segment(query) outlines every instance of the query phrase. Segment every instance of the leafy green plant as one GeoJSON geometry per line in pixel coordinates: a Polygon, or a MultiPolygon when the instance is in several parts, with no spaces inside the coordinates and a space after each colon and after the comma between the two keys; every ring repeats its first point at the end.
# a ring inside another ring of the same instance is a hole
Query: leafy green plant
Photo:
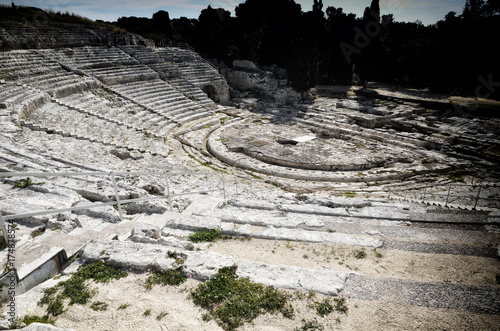
{"type": "Polygon", "coordinates": [[[303,319],[302,321],[303,325],[300,327],[295,328],[294,331],[320,331],[324,330],[324,326],[315,319],[311,320],[307,320],[303,319]]]}
{"type": "Polygon", "coordinates": [[[93,302],[89,307],[95,311],[106,311],[108,307],[108,304],[104,302],[100,301],[95,301],[97,302],[93,302]]]}
{"type": "Polygon", "coordinates": [[[362,259],[367,257],[366,251],[363,249],[357,249],[353,251],[354,257],[357,259],[362,259]]]}
{"type": "Polygon", "coordinates": [[[343,296],[339,296],[341,297],[335,298],[333,299],[335,303],[335,310],[341,313],[347,314],[348,310],[347,301],[345,297],[343,296]]]}
{"type": "Polygon", "coordinates": [[[44,295],[38,304],[41,306],[47,305],[47,315],[59,316],[64,310],[63,299],[69,299],[69,305],[76,304],[86,304],[97,292],[97,290],[90,288],[86,281],[89,280],[94,280],[95,282],[106,283],[113,279],[118,279],[128,276],[127,272],[112,266],[103,261],[98,261],[80,267],[76,273],[71,278],[45,290],[44,295]]]}
{"type": "Polygon", "coordinates": [[[176,263],[176,264],[180,265],[184,263],[185,260],[180,256],[180,254],[174,251],[168,251],[167,253],[167,257],[173,259],[175,259],[176,263]]]}
{"type": "Polygon", "coordinates": [[[158,284],[163,285],[175,285],[173,286],[179,285],[185,282],[187,278],[183,272],[183,267],[181,266],[174,269],[170,269],[165,271],[157,270],[152,270],[151,275],[147,278],[145,286],[148,290],[152,289],[154,285],[158,284]]]}
{"type": "Polygon", "coordinates": [[[222,328],[226,330],[234,330],[245,323],[251,321],[261,314],[268,312],[269,313],[281,312],[287,316],[293,316],[290,305],[287,306],[287,297],[286,293],[271,287],[267,287],[261,284],[255,284],[245,278],[239,278],[236,274],[237,266],[220,268],[218,273],[210,280],[200,285],[191,292],[191,296],[195,304],[209,311],[209,313],[222,328]]]}
{"type": "Polygon", "coordinates": [[[131,304],[126,303],[121,305],[117,308],[120,310],[123,310],[131,306],[131,304]]]}
{"type": "Polygon", "coordinates": [[[219,229],[211,228],[213,229],[205,230],[200,230],[192,234],[187,239],[195,243],[202,242],[211,242],[216,240],[225,239],[233,239],[233,237],[228,235],[223,235],[219,229]]]}
{"type": "Polygon", "coordinates": [[[144,311],[143,316],[150,316],[151,314],[151,309],[146,309],[148,310],[144,311]]]}
{"type": "Polygon", "coordinates": [[[326,298],[323,301],[319,302],[315,302],[310,305],[312,309],[313,308],[316,309],[317,314],[322,317],[324,317],[328,315],[332,312],[334,311],[334,307],[331,302],[330,299],[326,298]]]}
{"type": "Polygon", "coordinates": [[[62,314],[64,311],[64,307],[63,298],[62,296],[58,296],[52,300],[49,300],[47,310],[46,308],[47,315],[53,316],[57,316],[62,314]]]}
{"type": "Polygon", "coordinates": [[[13,188],[18,188],[23,189],[33,185],[43,185],[44,183],[45,182],[40,182],[36,183],[32,182],[32,181],[30,177],[28,177],[25,179],[16,180],[14,183],[13,188]]]}

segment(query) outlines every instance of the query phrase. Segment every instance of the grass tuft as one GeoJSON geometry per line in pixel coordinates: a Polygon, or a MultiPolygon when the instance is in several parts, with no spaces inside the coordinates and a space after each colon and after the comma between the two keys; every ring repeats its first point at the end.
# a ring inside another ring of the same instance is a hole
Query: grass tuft
{"type": "Polygon", "coordinates": [[[205,230],[201,230],[194,233],[189,236],[188,239],[189,240],[195,243],[204,242],[212,242],[217,240],[226,239],[233,239],[233,237],[229,235],[223,235],[219,229],[211,228],[213,229],[205,230]]]}

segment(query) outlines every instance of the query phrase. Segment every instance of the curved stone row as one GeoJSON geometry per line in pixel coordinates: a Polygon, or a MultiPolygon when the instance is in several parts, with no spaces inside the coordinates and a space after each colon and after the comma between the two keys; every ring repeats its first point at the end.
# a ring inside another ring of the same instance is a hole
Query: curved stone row
{"type": "Polygon", "coordinates": [[[338,182],[384,182],[398,180],[402,180],[417,175],[440,172],[447,172],[465,165],[458,162],[454,165],[450,165],[441,163],[435,163],[431,165],[413,164],[411,166],[401,167],[396,166],[380,168],[374,168],[369,171],[362,172],[358,171],[352,171],[340,172],[302,169],[288,167],[287,161],[280,163],[280,160],[275,160],[277,164],[270,164],[236,151],[230,151],[224,143],[225,137],[221,134],[224,129],[231,125],[241,124],[241,120],[217,129],[211,134],[207,141],[207,148],[210,153],[220,160],[230,165],[244,169],[272,176],[288,178],[300,180],[338,182]]]}

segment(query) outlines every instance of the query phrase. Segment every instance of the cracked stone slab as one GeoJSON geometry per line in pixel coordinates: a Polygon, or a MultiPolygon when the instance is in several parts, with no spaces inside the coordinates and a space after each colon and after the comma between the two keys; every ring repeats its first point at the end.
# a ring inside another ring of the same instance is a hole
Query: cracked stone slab
{"type": "Polygon", "coordinates": [[[160,270],[169,270],[176,261],[166,256],[169,249],[167,246],[123,241],[113,241],[92,241],[85,246],[80,257],[84,260],[95,261],[103,259],[113,265],[131,269],[144,271],[152,267],[158,268],[160,270]]]}
{"type": "Polygon", "coordinates": [[[347,212],[345,208],[332,208],[324,206],[315,205],[309,204],[298,205],[288,204],[284,204],[280,206],[280,210],[285,212],[292,213],[298,213],[316,215],[329,216],[333,216],[350,217],[349,213],[347,212]]]}
{"type": "Polygon", "coordinates": [[[277,208],[276,204],[263,200],[241,199],[229,199],[228,204],[236,207],[245,208],[256,209],[269,210],[273,210],[277,209],[277,208]]]}
{"type": "Polygon", "coordinates": [[[241,277],[247,278],[253,282],[284,289],[301,290],[309,290],[314,291],[328,295],[337,295],[342,291],[349,276],[357,273],[351,272],[339,272],[327,269],[319,271],[294,266],[280,265],[272,265],[260,262],[237,259],[233,259],[232,257],[209,251],[187,253],[187,258],[184,264],[186,273],[190,274],[193,278],[204,280],[212,278],[220,268],[234,265],[238,266],[236,274],[241,277]]]}
{"type": "Polygon", "coordinates": [[[309,290],[324,294],[333,296],[338,295],[344,289],[346,281],[351,274],[357,274],[354,272],[339,272],[331,270],[313,270],[294,266],[280,265],[272,265],[253,261],[237,260],[238,267],[237,272],[237,276],[248,278],[253,282],[285,289],[302,290],[309,290]]]}
{"type": "MultiPolygon", "coordinates": [[[[236,259],[229,256],[210,251],[185,251],[180,251],[186,258],[183,265],[185,274],[200,280],[206,280],[214,277],[220,268],[238,265],[237,274],[238,276],[247,278],[253,282],[285,289],[304,290],[310,290],[329,295],[336,295],[343,290],[348,277],[355,272],[339,272],[327,269],[318,271],[299,267],[283,265],[272,265],[260,262],[236,259]]],[[[93,261],[103,259],[107,260],[110,264],[142,271],[152,267],[159,267],[162,271],[172,268],[175,261],[165,257],[169,247],[139,243],[112,241],[96,241],[88,244],[83,250],[82,259],[93,261]]]]}
{"type": "Polygon", "coordinates": [[[383,242],[377,239],[340,233],[333,233],[318,231],[312,231],[299,229],[281,228],[276,228],[272,226],[264,227],[262,231],[255,232],[250,230],[250,224],[240,225],[233,222],[221,222],[220,218],[208,217],[191,216],[190,218],[180,218],[169,220],[163,230],[164,233],[168,233],[165,228],[195,231],[195,230],[216,228],[220,229],[223,233],[232,235],[251,236],[255,238],[274,240],[285,240],[309,242],[330,243],[343,244],[378,248],[383,246],[383,242]]]}
{"type": "Polygon", "coordinates": [[[282,240],[287,240],[309,242],[330,243],[341,244],[379,248],[383,246],[383,241],[375,238],[356,236],[346,234],[304,230],[268,227],[263,233],[254,234],[255,238],[282,240]]]}
{"type": "Polygon", "coordinates": [[[287,214],[283,212],[272,212],[280,214],[260,213],[258,211],[250,213],[246,213],[242,210],[222,209],[214,209],[216,210],[205,211],[195,214],[195,216],[207,217],[218,217],[223,222],[231,223],[232,222],[239,224],[248,224],[256,226],[294,227],[298,227],[300,225],[304,225],[312,227],[321,227],[325,225],[324,221],[316,219],[305,219],[292,214],[287,214]]]}

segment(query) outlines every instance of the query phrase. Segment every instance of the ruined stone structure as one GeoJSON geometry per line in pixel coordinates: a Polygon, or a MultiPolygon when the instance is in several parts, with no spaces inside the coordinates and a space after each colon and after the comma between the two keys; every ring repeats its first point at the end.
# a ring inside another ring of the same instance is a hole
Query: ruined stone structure
{"type": "MultiPolygon", "coordinates": [[[[33,178],[33,185],[23,189],[14,187],[19,177],[0,177],[0,210],[5,217],[41,210],[69,209],[96,203],[108,203],[106,207],[32,216],[17,220],[19,293],[21,315],[35,308],[43,289],[49,286],[45,280],[60,272],[70,275],[81,261],[103,260],[138,271],[174,268],[176,260],[166,257],[167,251],[176,251],[185,258],[185,272],[201,282],[213,276],[219,267],[237,265],[239,275],[264,284],[294,290],[308,290],[332,296],[348,290],[361,307],[384,309],[386,301],[413,309],[440,309],[466,315],[467,322],[492,326],[500,312],[494,269],[498,270],[499,221],[498,154],[500,143],[499,121],[446,112],[455,109],[449,100],[412,95],[411,91],[398,93],[382,87],[370,91],[349,87],[318,87],[314,104],[295,104],[291,93],[264,94],[250,88],[259,78],[270,77],[266,84],[274,84],[267,71],[242,62],[224,74],[232,84],[231,89],[220,71],[189,48],[154,48],[128,45],[9,51],[0,53],[0,169],[1,173],[92,172],[82,176],[71,175],[33,178]],[[219,228],[223,233],[254,238],[233,251],[193,244],[185,238],[196,230],[219,228]],[[421,261],[450,261],[447,266],[480,263],[481,280],[459,270],[441,271],[433,279],[418,267],[397,264],[409,260],[417,264],[421,261]],[[372,264],[357,269],[352,250],[366,251],[372,264]],[[290,248],[278,263],[272,258],[279,245],[290,248]],[[145,199],[124,204],[119,211],[112,206],[117,200],[145,199]],[[326,258],[334,251],[347,252],[338,260],[326,258]],[[275,243],[272,253],[259,248],[264,243],[275,243]],[[115,182],[101,175],[121,171],[115,182]],[[32,229],[43,229],[43,235],[31,238],[32,229]],[[298,261],[286,258],[296,253],[294,249],[301,252],[298,261]],[[68,267],[70,256],[82,257],[68,267]],[[146,171],[154,173],[145,176],[134,173],[146,171]],[[330,251],[316,254],[320,247],[330,251]],[[477,300],[463,299],[475,294],[477,300]]],[[[8,255],[4,249],[0,254],[4,262],[8,255]]],[[[385,318],[372,322],[384,326],[385,318]]]]}

